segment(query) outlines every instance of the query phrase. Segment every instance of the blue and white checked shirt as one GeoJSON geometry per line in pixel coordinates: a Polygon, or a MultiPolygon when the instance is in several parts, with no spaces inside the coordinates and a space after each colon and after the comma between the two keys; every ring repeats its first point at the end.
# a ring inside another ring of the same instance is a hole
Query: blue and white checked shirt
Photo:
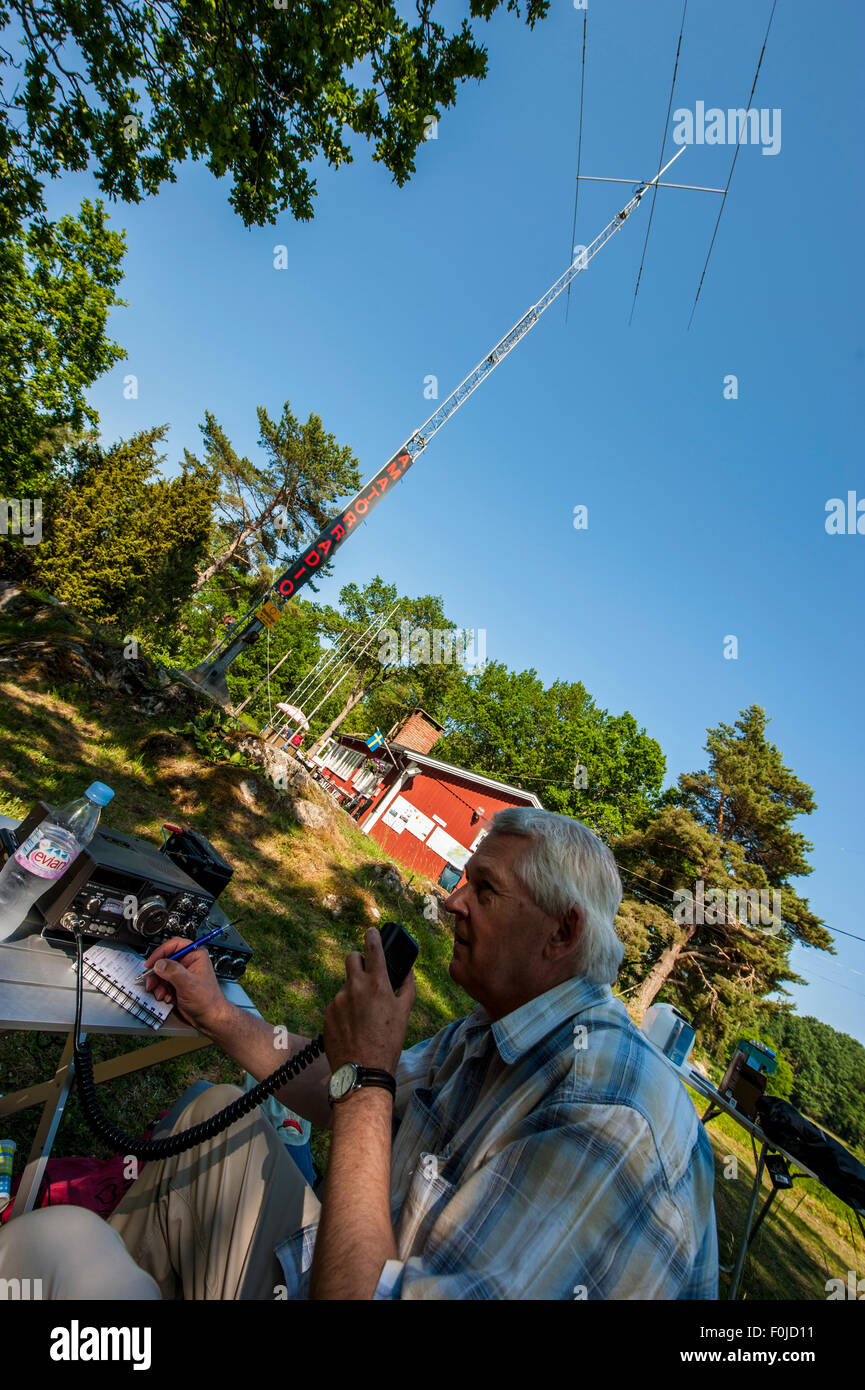
{"type": "MultiPolygon", "coordinates": [[[[713,1203],[714,1159],[709,1139],[681,1082],[633,1024],[610,988],[578,978],[566,981],[492,1024],[482,1006],[401,1055],[397,1073],[391,1173],[391,1212],[399,1258],[384,1264],[375,1299],[715,1299],[718,1288],[717,1238],[713,1203]]],[[[276,1250],[288,1282],[288,1297],[306,1298],[317,1222],[284,1241],[276,1250]]]]}

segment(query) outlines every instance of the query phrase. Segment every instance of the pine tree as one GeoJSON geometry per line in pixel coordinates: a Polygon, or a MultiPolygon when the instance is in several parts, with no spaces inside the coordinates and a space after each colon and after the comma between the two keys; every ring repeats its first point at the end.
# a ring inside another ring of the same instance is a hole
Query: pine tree
{"type": "Polygon", "coordinates": [[[680,776],[677,805],[666,804],[649,826],[617,840],[615,848],[627,890],[618,921],[630,948],[621,982],[635,985],[634,1008],[639,1017],[665,987],[703,1030],[725,1044],[737,1027],[759,1024],[774,1012],[764,1001],[787,982],[803,982],[790,969],[789,952],[794,940],[832,952],[831,936],[809,905],[793,888],[788,879],[812,872],[805,855],[813,846],[791,827],[792,819],[815,809],[813,792],[784,765],[779,750],[766,739],[766,712],[753,705],[732,726],[723,724],[707,733],[708,769],[680,776]]]}
{"type": "MultiPolygon", "coordinates": [[[[329,521],[337,500],[361,485],[357,462],[349,446],[341,446],[324,429],[320,417],[312,414],[304,425],[300,426],[286,401],[279,422],[272,421],[264,407],[258,407],[259,442],[267,461],[260,465],[238,455],[214,416],[207,411],[202,427],[207,468],[219,481],[219,498],[208,563],[199,566],[195,582],[196,592],[231,563],[262,565],[290,559],[310,536],[315,534],[329,521]]],[[[186,450],[187,465],[199,465],[195,456],[186,450]]],[[[322,565],[321,574],[329,573],[329,567],[322,565]]]]}

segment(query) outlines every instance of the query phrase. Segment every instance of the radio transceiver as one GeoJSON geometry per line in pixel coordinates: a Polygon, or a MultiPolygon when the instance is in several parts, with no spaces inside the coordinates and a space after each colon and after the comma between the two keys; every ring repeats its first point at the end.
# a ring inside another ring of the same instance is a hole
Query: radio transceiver
{"type": "MultiPolygon", "coordinates": [[[[194,941],[209,927],[224,925],[224,935],[207,946],[216,974],[227,979],[240,979],[253,952],[217,906],[211,884],[220,890],[233,872],[204,837],[176,829],[168,845],[183,844],[185,834],[191,839],[184,847],[185,860],[196,870],[199,882],[151,843],[108,827],[102,827],[59,880],[39,899],[30,914],[43,925],[43,936],[54,944],[67,945],[74,942],[76,927],[88,941],[110,942],[129,946],[146,955],[165,940],[178,935],[194,941]]],[[[1,832],[6,850],[11,852],[52,809],[40,802],[17,830],[1,832]]]]}

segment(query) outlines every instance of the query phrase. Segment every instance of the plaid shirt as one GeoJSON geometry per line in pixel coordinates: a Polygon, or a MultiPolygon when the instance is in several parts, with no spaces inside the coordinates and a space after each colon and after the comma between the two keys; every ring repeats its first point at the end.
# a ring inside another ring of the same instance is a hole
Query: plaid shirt
{"type": "MultiPolygon", "coordinates": [[[[718,1288],[717,1240],[713,1202],[714,1162],[710,1141],[680,1080],[634,1025],[609,988],[577,978],[562,983],[493,1024],[482,1007],[401,1055],[397,1076],[391,1168],[391,1212],[399,1258],[384,1264],[375,1299],[715,1299],[718,1288]]],[[[316,1227],[311,1223],[277,1248],[291,1297],[306,1298],[316,1227]]]]}

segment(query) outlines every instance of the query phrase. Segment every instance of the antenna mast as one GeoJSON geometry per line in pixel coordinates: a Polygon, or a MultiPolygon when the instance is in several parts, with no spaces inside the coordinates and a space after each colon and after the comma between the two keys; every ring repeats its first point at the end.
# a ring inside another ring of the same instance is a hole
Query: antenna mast
{"type": "Polygon", "coordinates": [[[637,186],[632,197],[591,243],[573,261],[565,272],[476,366],[430,417],[409,437],[393,457],[361,489],[339,516],[327,525],[303,552],[292,560],[251,615],[241,621],[202,663],[185,673],[187,679],[231,712],[231,701],[225,674],[232,661],[259,638],[262,629],[277,620],[273,608],[281,610],[323,563],[327,563],[352,532],[365,519],[392,485],[402,478],[436,434],[489,375],[534,326],[541,316],[623,225],[648,191],[685,150],[684,145],[652,180],[637,186]],[[265,620],[255,615],[266,605],[270,610],[265,620]]]}

